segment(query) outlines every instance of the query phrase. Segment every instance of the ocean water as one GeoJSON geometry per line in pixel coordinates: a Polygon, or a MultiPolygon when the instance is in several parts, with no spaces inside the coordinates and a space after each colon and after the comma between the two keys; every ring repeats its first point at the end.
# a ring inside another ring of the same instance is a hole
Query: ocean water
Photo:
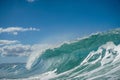
{"type": "Polygon", "coordinates": [[[6,64],[8,63],[0,64],[0,80],[120,80],[120,29],[115,29],[113,30],[99,33],[91,35],[88,37],[82,39],[67,43],[65,43],[58,47],[52,48],[47,49],[41,52],[41,55],[40,53],[36,53],[36,55],[31,55],[29,58],[28,62],[24,63],[12,63],[6,64]]]}

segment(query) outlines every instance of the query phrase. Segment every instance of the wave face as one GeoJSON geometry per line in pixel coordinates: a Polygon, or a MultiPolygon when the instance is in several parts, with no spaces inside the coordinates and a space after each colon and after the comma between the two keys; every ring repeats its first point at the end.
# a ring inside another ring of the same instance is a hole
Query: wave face
{"type": "Polygon", "coordinates": [[[31,60],[33,56],[35,60],[31,63],[27,62],[26,64],[24,63],[3,64],[0,65],[0,79],[11,80],[15,79],[22,80],[65,80],[116,80],[120,79],[120,29],[117,29],[113,30],[106,32],[95,34],[83,39],[69,43],[65,43],[59,47],[57,47],[53,49],[48,49],[43,52],[42,53],[39,57],[35,58],[34,54],[31,58],[30,56],[29,60],[31,60]]]}

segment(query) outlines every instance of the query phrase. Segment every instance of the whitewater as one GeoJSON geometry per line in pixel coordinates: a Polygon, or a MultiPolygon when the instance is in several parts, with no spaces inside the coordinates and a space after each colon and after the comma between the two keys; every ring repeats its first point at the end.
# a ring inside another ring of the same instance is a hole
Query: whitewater
{"type": "Polygon", "coordinates": [[[98,34],[93,34],[88,37],[83,38],[75,41],[69,42],[64,43],[56,47],[43,48],[43,49],[40,48],[41,51],[39,53],[35,53],[30,55],[28,61],[25,63],[4,63],[0,64],[0,80],[120,80],[120,29],[116,29],[108,31],[97,33],[98,34]]]}

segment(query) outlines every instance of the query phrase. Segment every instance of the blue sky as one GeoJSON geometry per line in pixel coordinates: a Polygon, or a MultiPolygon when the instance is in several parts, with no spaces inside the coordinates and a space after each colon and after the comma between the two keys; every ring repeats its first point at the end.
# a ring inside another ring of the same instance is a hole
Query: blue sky
{"type": "Polygon", "coordinates": [[[15,39],[19,40],[23,42],[32,43],[36,43],[41,41],[42,40],[52,37],[57,36],[57,35],[62,38],[62,35],[69,38],[83,35],[94,32],[99,31],[107,30],[113,28],[119,27],[120,25],[120,1],[118,0],[74,0],[33,0],[33,2],[29,2],[26,0],[1,0],[0,3],[0,13],[1,11],[0,18],[0,27],[5,27],[3,28],[10,27],[16,27],[14,26],[23,27],[33,27],[38,28],[41,30],[38,32],[34,32],[22,33],[17,36],[9,35],[8,36],[6,35],[0,34],[1,38],[4,39],[15,39]],[[26,37],[26,40],[22,39],[23,35],[26,37]],[[27,36],[30,35],[32,36],[27,36]]]}
{"type": "MultiPolygon", "coordinates": [[[[0,27],[3,32],[0,32],[0,39],[3,40],[9,40],[6,42],[13,43],[9,41],[17,40],[19,43],[20,44],[28,45],[32,45],[40,43],[41,44],[48,43],[52,43],[62,41],[75,39],[82,36],[88,35],[91,33],[92,33],[109,30],[109,29],[118,28],[120,27],[120,0],[0,0],[0,27]],[[10,27],[19,29],[22,31],[15,31],[14,34],[10,32],[6,32],[4,31],[9,29],[7,28],[12,28],[10,27]]],[[[9,44],[4,45],[5,46],[9,44]]]]}

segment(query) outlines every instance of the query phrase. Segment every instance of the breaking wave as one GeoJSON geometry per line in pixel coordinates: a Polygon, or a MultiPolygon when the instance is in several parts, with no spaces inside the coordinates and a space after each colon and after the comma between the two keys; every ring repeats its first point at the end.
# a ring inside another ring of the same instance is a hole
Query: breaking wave
{"type": "Polygon", "coordinates": [[[58,47],[50,48],[43,48],[45,49],[41,50],[41,53],[31,54],[31,55],[27,63],[22,63],[4,64],[0,64],[0,79],[11,80],[15,79],[20,80],[64,80],[116,80],[120,79],[120,29],[117,29],[106,32],[104,32],[92,35],[86,38],[85,38],[75,41],[69,43],[65,43],[58,47]]]}

